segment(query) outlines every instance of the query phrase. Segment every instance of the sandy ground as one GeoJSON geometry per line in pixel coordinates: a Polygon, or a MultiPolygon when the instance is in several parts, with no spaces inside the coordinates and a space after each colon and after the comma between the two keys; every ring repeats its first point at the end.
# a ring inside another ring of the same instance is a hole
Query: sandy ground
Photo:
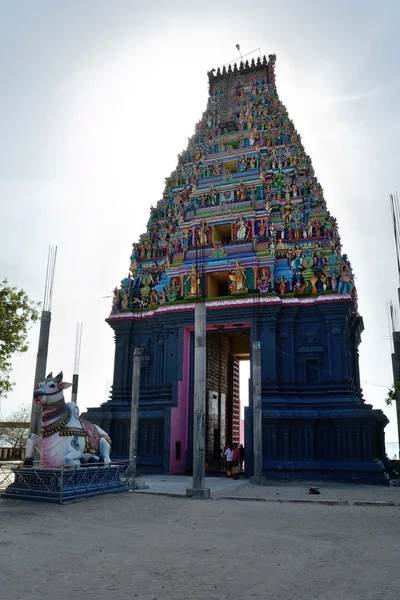
{"type": "Polygon", "coordinates": [[[398,507],[334,506],[227,501],[216,499],[207,501],[134,493],[99,497],[71,505],[61,506],[0,499],[0,597],[8,600],[27,599],[112,599],[136,598],[144,600],[184,599],[363,600],[394,600],[400,598],[400,581],[397,556],[400,524],[398,507]]]}

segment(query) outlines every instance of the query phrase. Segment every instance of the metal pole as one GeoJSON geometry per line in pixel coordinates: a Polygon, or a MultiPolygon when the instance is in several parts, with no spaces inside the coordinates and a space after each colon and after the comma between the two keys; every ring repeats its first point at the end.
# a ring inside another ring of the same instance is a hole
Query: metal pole
{"type": "Polygon", "coordinates": [[[205,418],[206,396],[206,305],[202,302],[198,302],[195,307],[195,339],[194,392],[194,412],[193,435],[193,488],[185,490],[188,496],[204,499],[210,498],[210,489],[205,487],[205,418]]]}
{"type": "Polygon", "coordinates": [[[134,475],[136,471],[136,461],[138,446],[138,429],[139,407],[140,385],[141,361],[141,351],[140,346],[134,349],[133,366],[132,391],[131,411],[130,434],[129,457],[130,468],[134,475]]]}
{"type": "Polygon", "coordinates": [[[262,413],[261,390],[261,345],[260,341],[254,340],[252,350],[252,385],[253,417],[253,475],[252,482],[257,483],[261,483],[262,473],[262,413]]]}

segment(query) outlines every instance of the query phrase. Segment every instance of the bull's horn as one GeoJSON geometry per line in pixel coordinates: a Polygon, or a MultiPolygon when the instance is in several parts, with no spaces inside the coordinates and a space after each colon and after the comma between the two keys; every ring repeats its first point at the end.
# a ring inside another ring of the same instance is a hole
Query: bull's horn
{"type": "Polygon", "coordinates": [[[53,378],[53,374],[51,371],[46,377],[45,379],[46,381],[49,380],[53,378]]]}
{"type": "Polygon", "coordinates": [[[62,371],[54,378],[59,384],[62,381],[63,377],[63,373],[62,371]]]}

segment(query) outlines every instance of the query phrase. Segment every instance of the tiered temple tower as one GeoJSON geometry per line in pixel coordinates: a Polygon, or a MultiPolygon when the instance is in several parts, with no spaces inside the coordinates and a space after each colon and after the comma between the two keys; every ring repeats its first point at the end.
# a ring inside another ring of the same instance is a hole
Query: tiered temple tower
{"type": "MultiPolygon", "coordinates": [[[[351,265],[342,249],[336,220],[327,208],[322,189],[292,121],[277,94],[274,71],[275,55],[209,73],[209,100],[187,148],[180,154],[177,167],[167,179],[163,196],[151,209],[146,231],[133,245],[128,275],[114,291],[112,312],[107,320],[115,332],[116,349],[113,387],[110,400],[97,409],[89,409],[89,417],[111,433],[114,457],[127,457],[133,350],[139,344],[142,349],[138,462],[142,470],[175,473],[190,472],[192,461],[193,353],[194,303],[202,294],[207,303],[207,380],[206,453],[209,470],[219,470],[220,449],[226,440],[239,442],[239,360],[251,357],[251,340],[261,339],[263,431],[263,468],[266,476],[322,476],[370,481],[383,481],[384,430],[387,420],[383,413],[364,403],[360,386],[358,351],[363,324],[357,309],[357,296],[351,265]]],[[[252,475],[252,398],[245,418],[246,473],[252,475]]]]}

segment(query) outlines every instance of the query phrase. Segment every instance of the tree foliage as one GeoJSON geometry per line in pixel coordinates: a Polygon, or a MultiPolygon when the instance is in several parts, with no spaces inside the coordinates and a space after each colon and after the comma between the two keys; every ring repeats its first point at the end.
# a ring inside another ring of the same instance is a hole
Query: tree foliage
{"type": "Polygon", "coordinates": [[[9,286],[6,279],[0,283],[0,396],[6,396],[13,386],[10,377],[12,367],[11,360],[13,354],[26,352],[28,348],[26,340],[29,329],[39,319],[39,308],[40,304],[30,300],[24,290],[9,286]]]}
{"type": "Polygon", "coordinates": [[[400,382],[396,381],[389,389],[387,393],[387,395],[385,399],[385,403],[390,406],[391,405],[395,402],[396,402],[396,393],[400,388],[400,382]]]}
{"type": "Polygon", "coordinates": [[[30,426],[31,407],[27,406],[23,406],[17,411],[12,414],[8,418],[0,428],[1,446],[11,447],[19,450],[25,447],[27,436],[29,432],[30,426]],[[6,425],[9,421],[10,426],[6,425]],[[19,424],[22,426],[15,426],[19,424]]]}

